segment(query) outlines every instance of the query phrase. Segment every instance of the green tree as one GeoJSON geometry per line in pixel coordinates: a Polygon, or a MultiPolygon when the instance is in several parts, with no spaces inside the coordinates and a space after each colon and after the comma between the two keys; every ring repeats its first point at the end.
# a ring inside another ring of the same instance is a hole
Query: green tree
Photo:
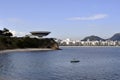
{"type": "Polygon", "coordinates": [[[4,30],[0,30],[0,36],[6,37],[10,37],[14,35],[6,28],[2,29],[4,30]]]}

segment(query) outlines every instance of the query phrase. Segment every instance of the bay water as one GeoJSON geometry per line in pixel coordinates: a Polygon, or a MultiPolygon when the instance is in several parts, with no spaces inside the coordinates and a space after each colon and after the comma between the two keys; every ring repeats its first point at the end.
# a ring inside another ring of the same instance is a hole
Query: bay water
{"type": "Polygon", "coordinates": [[[0,80],[120,80],[120,47],[61,47],[62,50],[41,51],[20,52],[12,52],[8,53],[0,54],[0,80]],[[81,62],[75,63],[71,63],[70,61],[74,59],[74,58],[80,61],[81,62]]]}

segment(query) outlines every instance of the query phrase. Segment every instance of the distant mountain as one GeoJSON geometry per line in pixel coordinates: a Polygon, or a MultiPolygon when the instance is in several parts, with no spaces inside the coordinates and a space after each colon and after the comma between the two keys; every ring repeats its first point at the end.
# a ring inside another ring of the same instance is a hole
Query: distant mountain
{"type": "Polygon", "coordinates": [[[97,36],[92,35],[92,36],[85,37],[82,41],[88,41],[86,40],[93,41],[101,41],[99,40],[104,41],[105,41],[105,40],[97,36]]]}
{"type": "Polygon", "coordinates": [[[110,38],[108,40],[116,41],[120,41],[120,33],[117,33],[115,34],[110,38]]]}

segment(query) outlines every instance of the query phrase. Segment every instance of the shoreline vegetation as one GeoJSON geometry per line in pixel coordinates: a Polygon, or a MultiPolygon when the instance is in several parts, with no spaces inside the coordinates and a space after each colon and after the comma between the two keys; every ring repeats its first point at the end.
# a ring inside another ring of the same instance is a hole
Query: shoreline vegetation
{"type": "Polygon", "coordinates": [[[0,50],[14,49],[18,49],[33,48],[42,48],[55,49],[55,50],[60,48],[59,47],[59,46],[57,42],[52,38],[44,38],[40,39],[36,38],[24,37],[0,37],[0,50]]]}
{"type": "Polygon", "coordinates": [[[53,39],[55,38],[34,38],[36,37],[32,38],[30,36],[20,37],[13,37],[13,35],[10,31],[9,33],[9,30],[5,28],[2,30],[0,30],[0,53],[3,52],[10,52],[14,51],[12,52],[17,51],[30,51],[45,50],[59,50],[59,46],[58,43],[53,39]]]}

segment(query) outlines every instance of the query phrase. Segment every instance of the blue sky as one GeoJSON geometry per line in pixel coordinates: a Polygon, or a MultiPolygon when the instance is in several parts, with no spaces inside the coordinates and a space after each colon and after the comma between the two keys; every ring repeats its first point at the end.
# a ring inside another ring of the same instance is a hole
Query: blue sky
{"type": "Polygon", "coordinates": [[[76,39],[82,39],[87,36],[94,35],[99,36],[103,38],[107,38],[111,37],[114,33],[116,33],[120,32],[120,9],[120,0],[0,0],[0,29],[2,29],[5,27],[9,29],[13,32],[15,33],[15,35],[19,36],[27,34],[31,31],[49,31],[53,32],[47,37],[53,37],[63,39],[67,38],[76,39]]]}

